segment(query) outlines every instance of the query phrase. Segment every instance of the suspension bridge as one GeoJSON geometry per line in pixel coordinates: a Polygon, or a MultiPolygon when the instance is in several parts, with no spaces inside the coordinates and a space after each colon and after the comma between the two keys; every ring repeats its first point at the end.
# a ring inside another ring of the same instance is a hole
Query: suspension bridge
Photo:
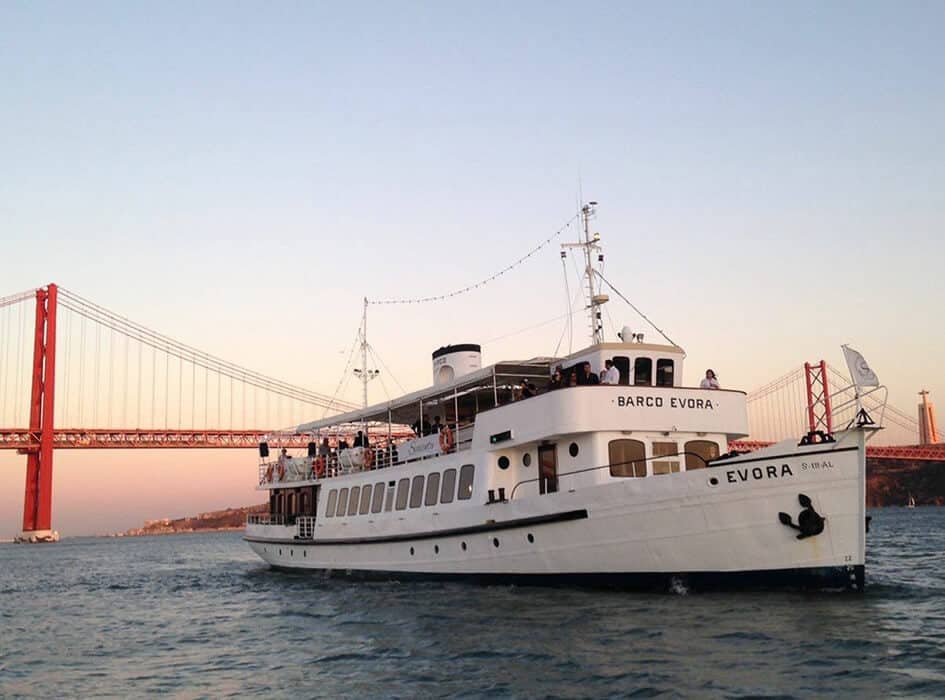
{"type": "MultiPolygon", "coordinates": [[[[0,448],[27,455],[23,532],[51,533],[53,454],[56,449],[141,449],[254,448],[270,434],[313,418],[353,410],[354,404],[310,390],[237,365],[152,330],[55,284],[0,298],[0,448]]],[[[807,363],[748,394],[750,437],[734,446],[739,449],[751,449],[816,430],[831,432],[853,421],[855,406],[843,394],[851,389],[830,392],[849,383],[844,375],[823,363],[807,363]]],[[[868,456],[890,459],[945,461],[945,445],[919,445],[919,423],[908,414],[869,397],[865,407],[886,427],[869,447],[868,456]]],[[[305,448],[311,437],[287,433],[280,435],[286,447],[305,448]]]]}

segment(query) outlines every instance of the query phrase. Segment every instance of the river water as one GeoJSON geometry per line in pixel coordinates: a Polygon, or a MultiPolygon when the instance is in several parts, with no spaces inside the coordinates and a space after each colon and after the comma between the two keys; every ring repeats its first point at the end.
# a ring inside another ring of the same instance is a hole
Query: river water
{"type": "Polygon", "coordinates": [[[181,698],[259,695],[269,697],[678,697],[945,696],[945,508],[889,509],[872,511],[866,594],[778,592],[637,594],[588,590],[454,584],[359,583],[271,571],[251,553],[236,533],[121,539],[68,539],[55,546],[0,545],[0,697],[125,697],[159,693],[181,698]]]}

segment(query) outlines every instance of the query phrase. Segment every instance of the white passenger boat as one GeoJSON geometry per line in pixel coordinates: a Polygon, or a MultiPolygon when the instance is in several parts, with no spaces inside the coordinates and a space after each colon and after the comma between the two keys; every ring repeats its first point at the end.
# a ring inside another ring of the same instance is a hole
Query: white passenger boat
{"type": "Polygon", "coordinates": [[[676,345],[647,343],[626,328],[618,342],[605,342],[599,318],[605,296],[595,291],[593,260],[600,243],[586,227],[591,209],[585,206],[583,247],[590,293],[591,345],[565,357],[499,362],[482,368],[479,345],[451,345],[433,352],[433,384],[428,388],[362,409],[297,426],[296,432],[312,436],[307,457],[270,459],[269,444],[261,444],[260,489],[269,493],[270,513],[249,518],[244,539],[272,567],[368,578],[431,578],[531,584],[573,584],[635,588],[792,587],[863,589],[865,574],[865,439],[873,428],[867,416],[841,433],[801,436],[744,455],[732,452],[730,442],[748,436],[746,394],[740,391],[683,386],[684,350],[676,345]],[[573,383],[567,378],[586,362],[598,374],[610,358],[620,374],[617,385],[573,383]],[[368,435],[369,446],[344,447],[359,429],[368,435]],[[559,366],[565,377],[562,388],[552,388],[552,375],[559,366]]]}

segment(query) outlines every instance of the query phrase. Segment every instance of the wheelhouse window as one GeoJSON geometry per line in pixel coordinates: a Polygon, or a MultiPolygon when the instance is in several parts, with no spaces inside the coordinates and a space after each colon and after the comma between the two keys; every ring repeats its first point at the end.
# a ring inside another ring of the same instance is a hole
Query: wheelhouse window
{"type": "Polygon", "coordinates": [[[359,514],[363,515],[368,513],[371,505],[372,485],[368,484],[363,487],[362,489],[360,501],[359,514]]]}
{"type": "Polygon", "coordinates": [[[396,510],[403,510],[407,507],[409,488],[409,478],[403,478],[398,481],[396,496],[396,510]]]}
{"type": "Polygon", "coordinates": [[[338,494],[336,489],[332,489],[329,494],[327,501],[326,512],[326,517],[333,517],[334,515],[337,498],[338,494]]]}
{"type": "Polygon", "coordinates": [[[658,359],[656,365],[656,386],[669,387],[674,386],[674,360],[670,359],[658,359]]]}
{"type": "Polygon", "coordinates": [[[610,475],[617,477],[646,477],[646,452],[644,443],[638,440],[628,439],[617,439],[609,442],[608,449],[609,453],[610,475]]]}
{"type": "Polygon", "coordinates": [[[473,482],[475,470],[474,465],[463,465],[460,470],[459,484],[458,499],[463,500],[467,500],[471,498],[473,490],[473,482]]]}
{"type": "Polygon", "coordinates": [[[381,512],[384,503],[385,487],[385,482],[380,482],[374,485],[373,496],[371,507],[371,513],[375,514],[381,512]]]}
{"type": "Polygon", "coordinates": [[[456,488],[456,469],[446,469],[443,474],[440,498],[440,503],[451,503],[454,499],[456,488]]]}
{"type": "Polygon", "coordinates": [[[653,442],[653,475],[659,475],[680,472],[680,462],[678,454],[678,446],[676,442],[653,442]]]}
{"type": "Polygon", "coordinates": [[[652,386],[652,362],[651,358],[645,357],[637,357],[634,363],[634,371],[633,384],[639,386],[652,386]]]}
{"type": "Polygon", "coordinates": [[[623,356],[614,356],[612,360],[619,373],[619,385],[630,385],[631,366],[629,357],[623,356]]]}
{"type": "Polygon", "coordinates": [[[339,492],[337,505],[336,516],[341,517],[345,515],[347,505],[348,493],[349,489],[347,488],[342,488],[339,492]]]}
{"type": "Polygon", "coordinates": [[[704,440],[693,440],[685,443],[685,457],[686,471],[701,469],[706,467],[708,461],[718,458],[720,452],[718,444],[712,441],[704,440]]]}
{"type": "Polygon", "coordinates": [[[360,491],[360,487],[356,486],[351,488],[347,513],[348,516],[356,515],[358,510],[360,491]]]}
{"type": "Polygon", "coordinates": [[[418,475],[413,478],[410,493],[410,508],[416,508],[420,507],[423,499],[424,481],[424,475],[418,475]]]}
{"type": "Polygon", "coordinates": [[[429,506],[436,505],[439,494],[440,482],[440,475],[437,471],[428,475],[427,480],[426,491],[424,505],[429,506]]]}

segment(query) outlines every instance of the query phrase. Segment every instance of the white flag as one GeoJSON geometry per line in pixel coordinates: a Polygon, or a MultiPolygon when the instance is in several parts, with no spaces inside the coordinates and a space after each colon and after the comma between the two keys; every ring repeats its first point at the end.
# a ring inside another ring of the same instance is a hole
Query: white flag
{"type": "Polygon", "coordinates": [[[845,345],[842,347],[852,380],[857,387],[878,387],[880,384],[877,376],[869,366],[864,357],[858,352],[845,345]]]}

